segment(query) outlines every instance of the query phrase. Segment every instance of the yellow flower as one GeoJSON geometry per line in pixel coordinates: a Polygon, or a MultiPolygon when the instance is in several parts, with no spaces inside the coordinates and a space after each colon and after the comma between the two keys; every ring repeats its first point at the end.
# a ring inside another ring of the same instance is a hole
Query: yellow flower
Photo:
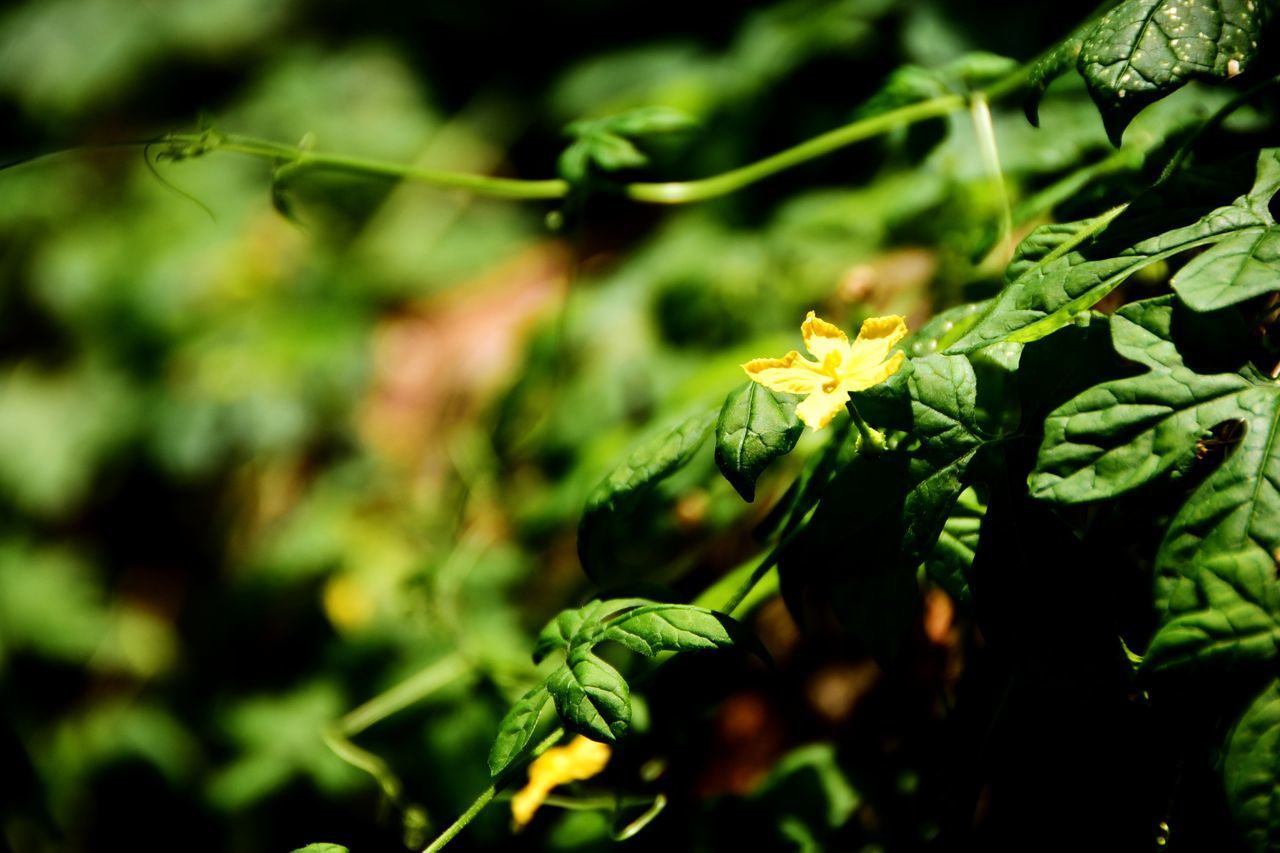
{"type": "Polygon", "coordinates": [[[904,318],[896,315],[866,319],[852,345],[841,329],[817,317],[810,310],[801,328],[806,348],[817,360],[812,362],[793,350],[781,359],[761,358],[741,365],[752,380],[774,391],[808,395],[795,409],[800,420],[813,429],[824,428],[848,401],[850,392],[859,391],[883,382],[899,370],[906,356],[900,351],[890,353],[894,346],[907,335],[907,327],[904,318]]]}
{"type": "Polygon", "coordinates": [[[549,749],[530,764],[529,771],[529,782],[511,801],[513,818],[518,828],[527,825],[554,787],[570,782],[588,779],[600,773],[605,768],[611,754],[610,746],[579,736],[565,746],[549,749]]]}

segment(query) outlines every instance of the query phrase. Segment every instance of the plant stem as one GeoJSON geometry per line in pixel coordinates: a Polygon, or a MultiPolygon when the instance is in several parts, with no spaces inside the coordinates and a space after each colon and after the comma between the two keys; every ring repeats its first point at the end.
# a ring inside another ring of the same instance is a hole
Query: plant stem
{"type": "MultiPolygon", "coordinates": [[[[422,853],[435,853],[442,849],[468,825],[494,799],[500,788],[504,787],[512,775],[509,771],[489,786],[476,799],[459,817],[424,849],[422,853]]],[[[532,750],[528,757],[532,760],[556,744],[565,734],[564,727],[558,727],[532,750]]]]}
{"type": "Polygon", "coordinates": [[[384,760],[352,742],[350,738],[389,716],[451,684],[470,680],[473,675],[467,661],[457,653],[439,659],[413,676],[359,706],[326,728],[322,733],[322,739],[332,752],[345,762],[370,775],[377,783],[389,800],[398,807],[402,807],[401,796],[403,785],[384,760]]]}
{"type": "Polygon", "coordinates": [[[964,107],[965,99],[959,95],[948,95],[903,107],[844,125],[758,161],[715,176],[686,182],[650,183],[635,183],[622,186],[622,191],[630,199],[643,202],[665,204],[678,204],[702,201],[730,194],[768,177],[858,142],[931,118],[941,117],[964,107]]]}
{"type": "Polygon", "coordinates": [[[730,615],[741,606],[743,602],[754,588],[776,565],[783,547],[790,539],[785,539],[772,550],[759,565],[754,568],[745,580],[719,609],[723,614],[730,615]]]}
{"type": "Polygon", "coordinates": [[[882,453],[886,448],[886,442],[884,434],[870,426],[862,417],[851,400],[846,406],[859,433],[861,440],[859,444],[859,452],[873,454],[882,453]]]}
{"type": "Polygon", "coordinates": [[[1014,247],[1012,242],[1013,220],[1011,204],[1000,161],[999,152],[988,101],[984,94],[979,93],[971,99],[970,113],[983,163],[990,182],[997,193],[1000,206],[1000,216],[999,235],[997,243],[1003,255],[1003,260],[1007,263],[1012,256],[1014,247]]]}
{"type": "MultiPolygon", "coordinates": [[[[1026,81],[1026,68],[1022,68],[971,97],[955,94],[944,95],[857,120],[752,163],[711,177],[681,182],[637,183],[619,185],[618,192],[635,201],[658,204],[679,204],[703,201],[730,194],[771,176],[854,144],[928,119],[941,117],[966,107],[972,99],[993,100],[1020,89],[1026,81]]],[[[321,170],[395,180],[411,180],[446,188],[461,189],[488,196],[528,200],[554,200],[568,197],[572,186],[562,179],[525,180],[432,169],[360,157],[315,152],[305,148],[244,135],[207,133],[169,133],[154,142],[171,147],[170,157],[182,160],[215,151],[225,151],[270,160],[278,164],[277,178],[284,179],[307,170],[321,170]]]]}
{"type": "Polygon", "coordinates": [[[352,736],[361,732],[378,722],[411,705],[442,688],[457,682],[470,679],[472,674],[469,665],[462,655],[455,653],[439,659],[413,676],[369,700],[351,711],[338,721],[337,728],[344,736],[352,736]]]}

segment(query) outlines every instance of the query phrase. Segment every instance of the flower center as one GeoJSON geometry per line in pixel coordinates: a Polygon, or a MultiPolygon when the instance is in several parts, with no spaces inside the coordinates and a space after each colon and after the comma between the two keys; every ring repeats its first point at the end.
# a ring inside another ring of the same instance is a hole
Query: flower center
{"type": "Polygon", "coordinates": [[[839,370],[842,360],[841,352],[833,351],[826,355],[821,366],[821,372],[830,378],[822,384],[822,388],[825,393],[831,393],[837,390],[842,380],[839,370]]]}

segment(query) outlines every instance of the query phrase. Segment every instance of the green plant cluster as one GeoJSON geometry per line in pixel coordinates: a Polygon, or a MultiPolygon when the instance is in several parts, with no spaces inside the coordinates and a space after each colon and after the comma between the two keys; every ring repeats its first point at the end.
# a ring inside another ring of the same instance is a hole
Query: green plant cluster
{"type": "Polygon", "coordinates": [[[122,135],[116,114],[136,118],[141,158],[87,151],[0,171],[0,216],[9,286],[0,291],[0,757],[0,838],[17,851],[169,848],[321,851],[440,848],[930,850],[1080,845],[1104,837],[1125,849],[1266,851],[1280,846],[1280,334],[1280,149],[1273,0],[1119,0],[1081,22],[1009,4],[790,0],[745,11],[666,4],[590,49],[568,38],[567,20],[618,30],[616,5],[566,2],[523,13],[495,39],[493,97],[472,97],[478,59],[438,22],[481,29],[496,10],[372,3],[359,24],[324,3],[173,2],[143,14],[132,0],[40,0],[0,17],[0,90],[35,141],[122,135]],[[799,347],[798,321],[812,308],[854,334],[863,318],[897,312],[912,322],[904,366],[821,432],[802,429],[794,398],[745,380],[739,364],[799,347]],[[556,791],[530,826],[513,835],[505,806],[529,763],[571,733],[611,744],[605,774],[556,791]],[[170,63],[208,84],[217,120],[185,134],[172,114],[134,115],[149,69],[170,63]],[[1005,38],[986,19],[1008,14],[1005,38]]]}

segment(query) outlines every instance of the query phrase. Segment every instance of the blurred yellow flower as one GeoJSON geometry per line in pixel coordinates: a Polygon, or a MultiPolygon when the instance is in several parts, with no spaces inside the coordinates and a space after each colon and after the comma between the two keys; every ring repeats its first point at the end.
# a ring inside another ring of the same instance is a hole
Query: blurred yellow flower
{"type": "Polygon", "coordinates": [[[605,767],[611,756],[610,746],[579,736],[565,746],[550,749],[533,761],[529,768],[529,782],[511,801],[513,818],[518,828],[527,825],[554,787],[562,784],[588,779],[600,773],[605,767]]]}
{"type": "Polygon", "coordinates": [[[810,310],[801,328],[806,348],[817,361],[811,361],[793,350],[781,358],[760,358],[741,365],[752,380],[774,391],[808,395],[796,408],[796,415],[812,429],[824,428],[848,401],[850,392],[859,391],[883,382],[899,370],[905,358],[904,352],[890,352],[908,332],[904,317],[895,315],[867,319],[863,323],[856,339],[852,344],[840,328],[817,317],[810,310]]]}

